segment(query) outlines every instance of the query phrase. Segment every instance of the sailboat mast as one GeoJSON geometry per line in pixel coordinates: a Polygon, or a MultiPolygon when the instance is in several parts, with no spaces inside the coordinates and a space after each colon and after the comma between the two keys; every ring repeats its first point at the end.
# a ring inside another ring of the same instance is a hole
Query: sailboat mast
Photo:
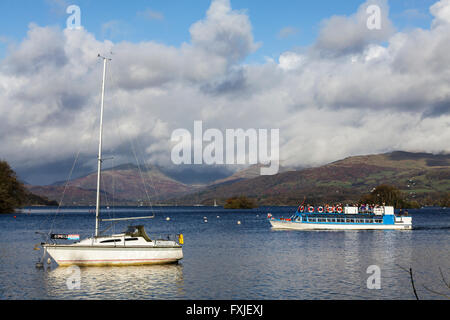
{"type": "Polygon", "coordinates": [[[99,229],[99,223],[100,201],[100,188],[101,178],[102,156],[102,147],[103,125],[104,99],[105,88],[106,74],[107,58],[103,57],[99,56],[99,57],[103,58],[103,78],[102,82],[101,105],[100,122],[99,139],[98,162],[97,184],[96,207],[96,216],[95,233],[95,237],[98,237],[99,229]]]}

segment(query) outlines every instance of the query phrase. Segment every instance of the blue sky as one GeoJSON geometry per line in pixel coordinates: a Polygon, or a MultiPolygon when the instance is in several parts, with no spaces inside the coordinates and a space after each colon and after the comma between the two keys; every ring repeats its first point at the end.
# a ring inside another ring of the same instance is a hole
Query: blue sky
{"type": "MultiPolygon", "coordinates": [[[[35,23],[41,26],[58,26],[65,29],[67,16],[65,10],[69,4],[77,4],[81,9],[82,26],[99,40],[108,39],[114,42],[127,41],[135,42],[146,41],[154,41],[177,47],[184,42],[189,42],[189,27],[195,22],[203,18],[211,0],[170,0],[166,1],[156,0],[109,1],[103,0],[1,0],[0,10],[3,14],[0,20],[0,57],[4,57],[8,44],[20,42],[26,35],[30,23],[35,23]]],[[[352,15],[364,1],[358,0],[347,0],[343,1],[329,0],[308,1],[288,0],[231,0],[233,9],[246,11],[252,24],[255,41],[261,43],[260,49],[247,59],[251,61],[261,62],[267,57],[278,57],[280,53],[293,48],[311,44],[317,36],[321,21],[335,15],[352,15]]],[[[390,0],[389,4],[390,8],[390,17],[396,28],[400,30],[417,27],[428,28],[432,18],[428,11],[430,6],[436,1],[424,0],[390,0]]]]}

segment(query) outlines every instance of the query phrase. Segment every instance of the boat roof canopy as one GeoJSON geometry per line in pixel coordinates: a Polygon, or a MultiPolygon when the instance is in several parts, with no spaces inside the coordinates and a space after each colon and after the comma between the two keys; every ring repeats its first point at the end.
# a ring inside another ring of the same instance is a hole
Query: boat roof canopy
{"type": "Polygon", "coordinates": [[[143,237],[147,242],[151,242],[152,241],[145,231],[145,227],[143,225],[140,225],[136,226],[129,226],[125,232],[126,235],[133,237],[143,237]]]}

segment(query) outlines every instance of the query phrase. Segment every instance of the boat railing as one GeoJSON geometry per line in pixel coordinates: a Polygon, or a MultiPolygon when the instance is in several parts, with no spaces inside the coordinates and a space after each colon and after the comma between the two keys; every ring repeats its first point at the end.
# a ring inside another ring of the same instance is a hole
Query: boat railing
{"type": "Polygon", "coordinates": [[[173,241],[180,244],[183,244],[183,235],[181,234],[149,234],[149,238],[153,241],[173,241]]]}
{"type": "Polygon", "coordinates": [[[292,218],[297,215],[306,213],[307,214],[359,214],[382,215],[386,213],[385,208],[377,206],[347,206],[325,207],[321,206],[317,207],[310,206],[302,209],[304,210],[297,209],[297,211],[292,218]]]}
{"type": "Polygon", "coordinates": [[[176,234],[149,234],[150,239],[155,240],[176,240],[178,239],[178,235],[176,234]]]}

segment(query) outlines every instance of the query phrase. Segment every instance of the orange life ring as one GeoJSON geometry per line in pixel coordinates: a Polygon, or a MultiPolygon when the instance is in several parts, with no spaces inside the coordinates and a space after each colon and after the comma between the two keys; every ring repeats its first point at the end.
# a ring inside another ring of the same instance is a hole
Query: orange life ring
{"type": "Polygon", "coordinates": [[[308,208],[308,212],[311,213],[313,213],[315,209],[313,209],[315,208],[311,206],[308,208]]]}
{"type": "Polygon", "coordinates": [[[334,209],[333,207],[328,207],[328,213],[333,213],[334,209]]]}
{"type": "Polygon", "coordinates": [[[297,211],[300,212],[302,212],[303,214],[304,210],[304,206],[303,205],[299,207],[297,211]]]}
{"type": "Polygon", "coordinates": [[[323,213],[324,210],[323,207],[319,207],[318,210],[319,213],[323,213]]]}
{"type": "Polygon", "coordinates": [[[337,207],[337,211],[338,213],[342,213],[343,211],[342,207],[337,207]]]}

